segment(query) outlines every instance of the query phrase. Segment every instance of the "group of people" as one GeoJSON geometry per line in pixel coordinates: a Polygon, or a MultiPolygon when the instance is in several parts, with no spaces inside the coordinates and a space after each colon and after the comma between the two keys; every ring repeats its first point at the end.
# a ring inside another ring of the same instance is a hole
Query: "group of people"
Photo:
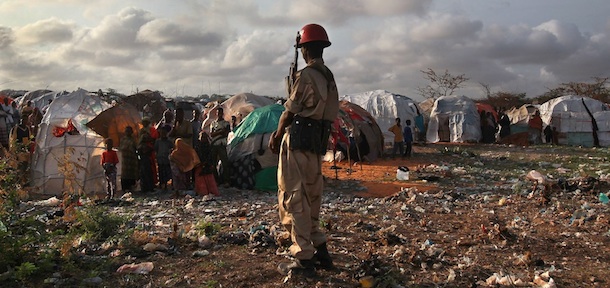
{"type": "Polygon", "coordinates": [[[407,119],[405,122],[405,126],[404,129],[401,125],[401,118],[395,118],[396,123],[387,130],[394,134],[394,138],[393,149],[391,155],[392,158],[396,157],[396,155],[402,155],[403,158],[412,156],[413,132],[411,128],[411,120],[407,119]]]}
{"type": "MultiPolygon", "coordinates": [[[[134,127],[127,126],[117,148],[121,156],[121,189],[126,192],[134,191],[134,187],[139,182],[141,193],[151,193],[157,189],[163,191],[173,190],[176,195],[183,193],[187,190],[193,190],[199,195],[219,196],[218,184],[228,187],[231,170],[228,160],[226,147],[227,139],[231,126],[224,118],[223,108],[219,107],[216,111],[216,119],[211,122],[209,132],[202,127],[201,114],[198,110],[194,110],[192,119],[186,119],[182,108],[177,108],[174,113],[169,109],[165,111],[162,119],[154,126],[148,117],[144,117],[136,138],[134,127]],[[217,168],[220,160],[221,169],[217,168]]],[[[117,191],[116,180],[118,159],[112,139],[105,139],[106,150],[102,155],[100,163],[104,169],[108,185],[107,190],[107,198],[112,198],[117,191]]]]}
{"type": "Polygon", "coordinates": [[[37,107],[33,107],[32,101],[27,101],[25,106],[19,109],[16,101],[10,101],[7,96],[0,101],[0,144],[5,148],[10,149],[17,143],[22,143],[24,139],[28,142],[36,135],[38,127],[43,117],[41,110],[37,107]]]}
{"type": "Polygon", "coordinates": [[[542,135],[544,134],[545,143],[557,145],[558,143],[558,133],[555,126],[547,125],[543,130],[543,122],[540,115],[540,111],[536,111],[530,118],[528,122],[528,130],[529,140],[528,138],[530,144],[542,144],[542,135]]]}

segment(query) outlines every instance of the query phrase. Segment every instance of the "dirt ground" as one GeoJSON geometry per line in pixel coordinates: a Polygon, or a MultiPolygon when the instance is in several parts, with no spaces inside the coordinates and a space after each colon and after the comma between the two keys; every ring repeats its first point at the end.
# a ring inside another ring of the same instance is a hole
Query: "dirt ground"
{"type": "Polygon", "coordinates": [[[278,221],[275,193],[221,188],[222,197],[213,201],[173,199],[168,195],[136,195],[135,206],[108,208],[118,213],[131,215],[136,224],[167,244],[173,233],[201,219],[220,224],[220,232],[210,238],[212,245],[202,246],[183,237],[171,244],[172,250],[138,254],[116,253],[116,265],[152,261],[156,267],[147,275],[103,273],[101,286],[134,287],[374,287],[432,287],[516,287],[610,287],[610,238],[608,206],[599,202],[596,195],[609,192],[605,176],[610,174],[606,149],[543,146],[525,147],[500,145],[448,144],[415,146],[412,158],[380,159],[372,163],[337,163],[338,169],[331,169],[332,163],[323,163],[326,184],[321,223],[328,235],[328,245],[338,271],[319,271],[316,279],[287,278],[276,272],[277,263],[287,260],[285,242],[280,241],[282,233],[278,221]],[[571,183],[573,187],[555,185],[549,189],[547,200],[541,194],[542,185],[536,187],[523,176],[532,169],[571,183]],[[395,179],[398,166],[409,167],[411,180],[401,181],[395,179]],[[596,179],[595,185],[588,185],[583,181],[588,175],[596,179]],[[203,251],[208,251],[201,257],[193,257],[194,251],[203,251]]]}

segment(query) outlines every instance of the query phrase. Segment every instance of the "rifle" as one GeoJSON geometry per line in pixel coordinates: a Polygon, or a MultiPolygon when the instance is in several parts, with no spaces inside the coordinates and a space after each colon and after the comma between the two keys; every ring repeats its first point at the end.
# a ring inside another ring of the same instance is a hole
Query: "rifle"
{"type": "Polygon", "coordinates": [[[301,31],[297,32],[296,41],[294,46],[295,48],[294,55],[294,59],[292,63],[291,64],[289,74],[285,79],[286,83],[288,96],[290,96],[290,95],[292,91],[292,87],[296,79],[296,74],[298,70],[298,52],[299,44],[301,37],[300,32],[301,31]]]}

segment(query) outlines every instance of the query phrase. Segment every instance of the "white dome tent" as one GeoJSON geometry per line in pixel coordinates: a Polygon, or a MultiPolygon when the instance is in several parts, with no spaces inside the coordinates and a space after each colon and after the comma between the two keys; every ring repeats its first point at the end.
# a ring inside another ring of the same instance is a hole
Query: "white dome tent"
{"type": "Polygon", "coordinates": [[[376,90],[355,94],[341,96],[341,100],[346,100],[363,108],[371,114],[375,119],[384,136],[385,146],[391,146],[394,138],[393,133],[387,130],[395,124],[395,119],[400,117],[403,128],[406,120],[411,120],[412,126],[412,130],[415,126],[415,117],[421,113],[417,103],[409,97],[389,92],[385,90],[376,90]]]}
{"type": "Polygon", "coordinates": [[[45,195],[62,195],[63,192],[82,188],[86,194],[101,192],[105,190],[103,169],[100,164],[100,157],[103,150],[103,138],[88,128],[86,124],[101,112],[109,108],[110,104],[103,102],[98,96],[91,96],[86,90],[80,89],[69,94],[58,97],[51,103],[47,112],[42,119],[36,139],[36,146],[31,165],[32,183],[38,193],[45,195]],[[65,187],[65,174],[62,170],[61,163],[64,156],[71,154],[69,161],[79,168],[75,169],[75,180],[81,187],[65,187]],[[77,131],[73,133],[58,133],[58,130],[69,128],[69,122],[77,131]]]}
{"type": "Polygon", "coordinates": [[[428,142],[436,143],[437,142],[477,142],[481,139],[480,118],[475,102],[466,96],[444,96],[437,99],[434,104],[431,113],[426,136],[428,142]]]}
{"type": "Polygon", "coordinates": [[[587,147],[595,146],[597,141],[600,146],[610,146],[610,110],[607,105],[600,101],[588,97],[572,95],[568,95],[552,99],[540,105],[539,110],[545,127],[549,125],[556,128],[558,133],[558,140],[559,144],[570,145],[579,145],[587,147]],[[594,134],[594,128],[597,129],[594,134]]]}

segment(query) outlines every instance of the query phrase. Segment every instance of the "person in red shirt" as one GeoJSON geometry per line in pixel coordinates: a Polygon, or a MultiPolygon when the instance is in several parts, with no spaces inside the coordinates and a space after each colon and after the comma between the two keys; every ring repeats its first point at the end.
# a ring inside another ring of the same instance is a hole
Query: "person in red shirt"
{"type": "Polygon", "coordinates": [[[104,170],[105,177],[107,182],[107,194],[106,199],[112,199],[116,191],[117,183],[116,184],[117,172],[117,165],[119,161],[117,153],[113,148],[113,141],[110,137],[104,141],[106,150],[102,153],[101,158],[101,164],[104,170]]]}

